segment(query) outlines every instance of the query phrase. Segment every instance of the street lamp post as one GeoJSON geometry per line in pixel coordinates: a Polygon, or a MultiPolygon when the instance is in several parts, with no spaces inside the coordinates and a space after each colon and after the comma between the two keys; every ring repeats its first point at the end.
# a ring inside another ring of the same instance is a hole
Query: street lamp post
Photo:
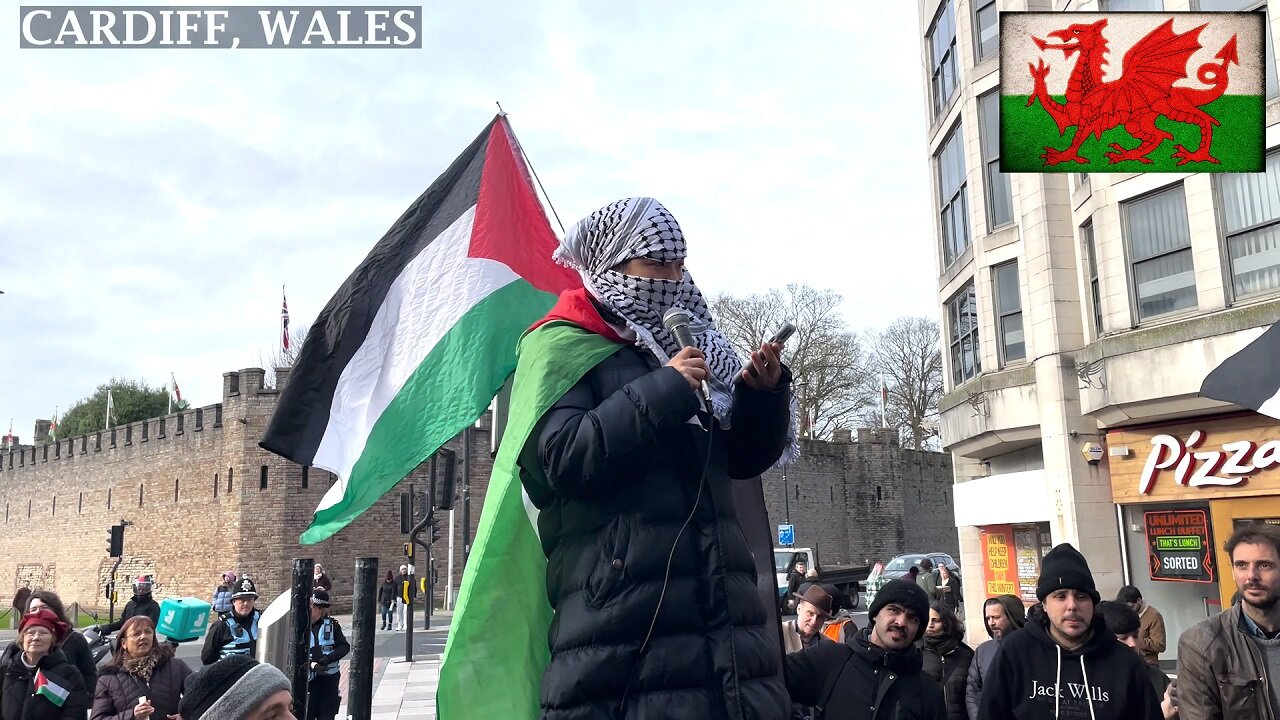
{"type": "MultiPolygon", "coordinates": [[[[790,462],[783,462],[782,475],[784,494],[784,524],[790,524],[789,513],[789,498],[790,494],[787,476],[787,472],[790,462]]],[[[802,425],[807,423],[804,410],[803,401],[803,394],[798,391],[802,390],[807,384],[804,380],[793,384],[793,391],[796,395],[798,400],[797,404],[801,411],[798,420],[802,425]]],[[[807,437],[807,428],[801,427],[800,437],[807,437]]]]}

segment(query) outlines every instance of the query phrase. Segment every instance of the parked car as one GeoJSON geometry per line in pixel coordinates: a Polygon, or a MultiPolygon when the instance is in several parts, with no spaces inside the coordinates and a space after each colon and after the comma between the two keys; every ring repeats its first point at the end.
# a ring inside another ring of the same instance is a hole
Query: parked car
{"type": "Polygon", "coordinates": [[[873,568],[865,584],[866,590],[866,601],[868,605],[873,602],[875,593],[885,584],[891,580],[905,577],[912,566],[918,566],[926,558],[932,561],[935,568],[944,563],[957,575],[960,570],[959,566],[949,554],[938,552],[931,553],[913,553],[898,555],[887,563],[877,563],[873,568]]]}

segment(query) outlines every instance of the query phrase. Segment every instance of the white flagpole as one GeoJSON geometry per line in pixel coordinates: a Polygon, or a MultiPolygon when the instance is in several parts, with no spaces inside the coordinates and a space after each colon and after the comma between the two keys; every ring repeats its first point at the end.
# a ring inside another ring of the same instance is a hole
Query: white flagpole
{"type": "Polygon", "coordinates": [[[886,386],[883,374],[881,374],[881,390],[880,394],[882,421],[882,427],[886,428],[888,427],[887,422],[887,386],[886,386]]]}
{"type": "MultiPolygon", "coordinates": [[[[168,407],[166,415],[172,414],[173,404],[173,388],[172,383],[167,384],[168,407]]],[[[172,373],[171,376],[172,379],[172,373]]]]}
{"type": "Polygon", "coordinates": [[[110,421],[112,413],[112,407],[113,401],[111,388],[108,388],[107,399],[106,416],[104,420],[104,428],[110,429],[110,421]]]}

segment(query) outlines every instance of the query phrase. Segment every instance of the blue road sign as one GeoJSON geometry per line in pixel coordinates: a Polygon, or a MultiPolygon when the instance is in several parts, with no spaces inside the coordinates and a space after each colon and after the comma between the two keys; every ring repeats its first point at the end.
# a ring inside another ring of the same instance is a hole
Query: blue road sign
{"type": "Polygon", "coordinates": [[[794,535],[795,533],[793,524],[780,524],[778,527],[778,545],[789,546],[794,544],[794,535]]]}

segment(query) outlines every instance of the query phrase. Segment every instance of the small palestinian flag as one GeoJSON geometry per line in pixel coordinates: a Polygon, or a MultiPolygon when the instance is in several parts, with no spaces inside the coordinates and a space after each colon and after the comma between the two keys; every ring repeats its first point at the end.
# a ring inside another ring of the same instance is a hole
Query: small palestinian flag
{"type": "Polygon", "coordinates": [[[296,462],[333,471],[339,478],[324,497],[300,542],[308,544],[325,540],[350,523],[440,447],[481,415],[516,366],[516,345],[521,334],[550,309],[561,291],[582,284],[577,274],[550,259],[558,242],[536,195],[522,153],[504,115],[499,115],[392,226],[326,305],[310,329],[260,446],[296,462]]]}
{"type": "Polygon", "coordinates": [[[61,707],[65,702],[71,691],[51,681],[41,670],[37,670],[34,682],[34,695],[46,698],[56,706],[61,707]]]}
{"type": "MultiPolygon", "coordinates": [[[[1004,12],[1000,14],[999,168],[1001,172],[1262,172],[1264,166],[1265,96],[1264,12],[1199,13],[1114,13],[1004,12]]],[[[982,118],[983,144],[995,143],[994,108],[982,118]]]]}
{"type": "Polygon", "coordinates": [[[1207,375],[1200,388],[1201,396],[1234,404],[1280,420],[1280,366],[1275,361],[1280,355],[1280,324],[1275,324],[1243,349],[1228,358],[1207,375]]]}

